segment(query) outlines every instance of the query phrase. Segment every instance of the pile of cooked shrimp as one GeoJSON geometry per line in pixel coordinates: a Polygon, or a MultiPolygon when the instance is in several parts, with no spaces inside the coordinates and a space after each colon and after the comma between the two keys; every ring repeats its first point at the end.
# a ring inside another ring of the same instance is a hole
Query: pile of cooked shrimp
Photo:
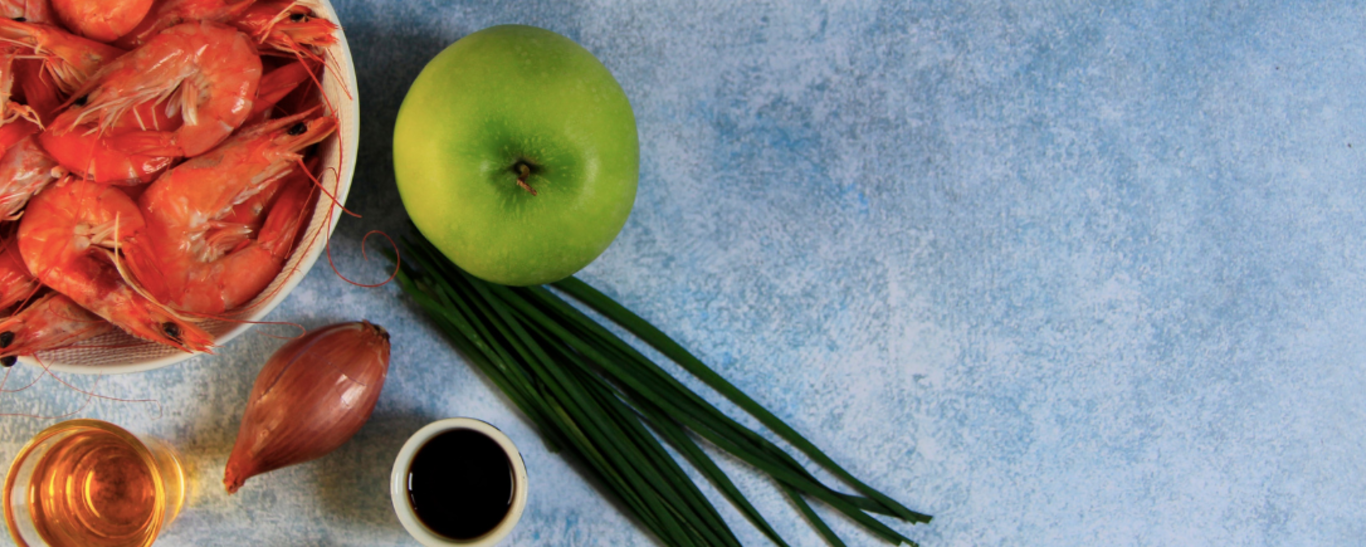
{"type": "Polygon", "coordinates": [[[201,319],[230,315],[248,305],[281,273],[319,196],[310,151],[338,127],[316,89],[327,64],[324,48],[336,42],[337,26],[292,0],[0,0],[4,18],[0,20],[0,238],[0,345],[0,363],[10,366],[17,356],[70,345],[113,330],[189,352],[210,350],[214,338],[197,324],[201,319]]]}

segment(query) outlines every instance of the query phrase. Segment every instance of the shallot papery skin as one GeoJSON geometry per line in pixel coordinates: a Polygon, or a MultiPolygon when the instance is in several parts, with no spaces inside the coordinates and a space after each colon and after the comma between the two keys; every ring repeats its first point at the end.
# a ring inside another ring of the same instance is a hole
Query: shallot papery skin
{"type": "Polygon", "coordinates": [[[234,448],[226,465],[224,483],[228,493],[235,493],[249,477],[324,456],[348,441],[369,419],[379,396],[388,370],[390,350],[389,335],[383,328],[365,321],[329,325],[288,343],[273,354],[256,378],[242,420],[234,448]]]}

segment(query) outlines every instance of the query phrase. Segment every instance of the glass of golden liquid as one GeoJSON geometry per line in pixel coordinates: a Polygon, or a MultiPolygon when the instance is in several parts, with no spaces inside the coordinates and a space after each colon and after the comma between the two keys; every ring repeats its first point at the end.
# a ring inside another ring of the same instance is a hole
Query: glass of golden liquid
{"type": "Polygon", "coordinates": [[[3,491],[4,516],[11,535],[18,546],[144,547],[152,544],[161,530],[175,519],[183,504],[185,496],[185,474],[175,451],[164,442],[146,437],[140,438],[117,426],[98,420],[79,419],[59,423],[42,431],[23,447],[9,468],[3,491]]]}

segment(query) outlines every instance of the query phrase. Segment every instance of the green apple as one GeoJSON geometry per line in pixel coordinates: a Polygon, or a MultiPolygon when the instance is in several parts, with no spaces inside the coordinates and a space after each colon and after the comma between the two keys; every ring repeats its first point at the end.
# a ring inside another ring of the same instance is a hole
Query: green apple
{"type": "Polygon", "coordinates": [[[607,69],[589,51],[555,32],[529,26],[505,25],[474,32],[451,45],[429,62],[409,89],[396,118],[393,157],[397,184],[404,206],[419,230],[454,263],[481,279],[508,285],[532,285],[560,280],[583,268],[603,252],[621,230],[633,205],[638,181],[639,147],[634,115],[623,90],[607,69]]]}

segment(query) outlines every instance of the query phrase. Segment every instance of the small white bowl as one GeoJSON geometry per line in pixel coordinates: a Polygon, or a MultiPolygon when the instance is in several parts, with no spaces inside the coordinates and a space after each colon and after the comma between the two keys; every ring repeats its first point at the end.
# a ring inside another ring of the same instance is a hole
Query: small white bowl
{"type": "MultiPolygon", "coordinates": [[[[345,202],[355,170],[359,138],[359,111],[357,79],[351,53],[343,31],[339,27],[337,34],[338,42],[326,49],[327,70],[321,81],[323,94],[334,108],[339,123],[337,132],[319,145],[320,171],[327,175],[319,178],[329,193],[336,197],[336,202],[326,196],[320,196],[300,244],[278,277],[255,299],[243,307],[243,311],[224,320],[207,320],[199,325],[214,336],[214,346],[222,346],[248,330],[277,307],[303,279],[325,249],[341,209],[340,204],[345,202]]],[[[21,356],[18,361],[31,365],[44,366],[58,372],[82,374],[114,374],[138,372],[160,368],[197,356],[171,347],[139,340],[120,330],[82,342],[75,347],[39,352],[37,361],[33,356],[21,356]]],[[[320,16],[340,24],[336,11],[328,0],[308,4],[320,16]]]]}
{"type": "Polygon", "coordinates": [[[527,477],[524,462],[519,451],[509,438],[495,427],[483,421],[470,418],[450,418],[436,421],[420,429],[409,438],[400,450],[391,473],[390,492],[394,509],[402,525],[418,542],[427,547],[487,547],[495,545],[515,528],[524,510],[528,491],[527,477]],[[441,433],[461,428],[479,432],[493,440],[503,449],[513,470],[513,494],[508,513],[500,523],[484,535],[468,540],[457,540],[440,535],[427,528],[418,518],[408,498],[407,478],[411,464],[417,452],[431,439],[441,433]]]}

